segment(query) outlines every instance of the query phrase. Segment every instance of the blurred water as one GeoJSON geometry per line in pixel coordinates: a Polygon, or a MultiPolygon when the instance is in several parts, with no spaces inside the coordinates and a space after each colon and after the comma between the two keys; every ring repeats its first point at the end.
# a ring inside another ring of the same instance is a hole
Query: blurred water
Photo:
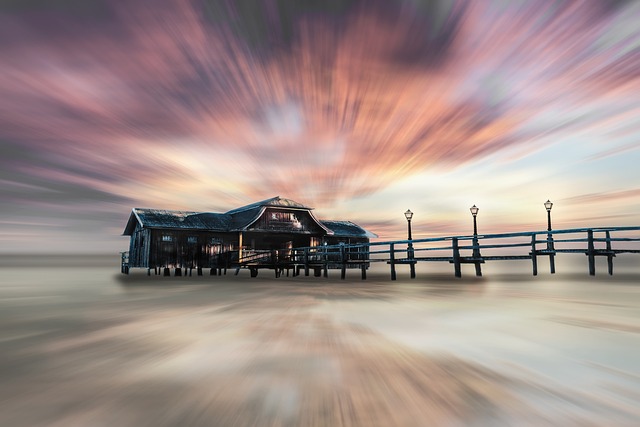
{"type": "Polygon", "coordinates": [[[1,266],[0,271],[0,426],[174,426],[353,425],[370,426],[475,425],[584,425],[635,426],[640,418],[640,272],[636,258],[619,258],[612,278],[599,263],[597,277],[587,276],[586,258],[559,259],[556,277],[544,273],[532,278],[528,263],[485,264],[483,278],[473,277],[473,266],[464,266],[462,280],[453,279],[450,265],[419,265],[417,280],[408,279],[408,271],[399,268],[399,281],[390,282],[386,265],[374,265],[367,281],[360,281],[359,271],[348,271],[348,281],[340,281],[338,271],[329,279],[305,277],[275,279],[271,272],[263,271],[253,280],[245,270],[240,275],[167,278],[136,272],[128,277],[118,274],[118,258],[78,258],[79,268],[50,257],[42,268],[1,266]]]}

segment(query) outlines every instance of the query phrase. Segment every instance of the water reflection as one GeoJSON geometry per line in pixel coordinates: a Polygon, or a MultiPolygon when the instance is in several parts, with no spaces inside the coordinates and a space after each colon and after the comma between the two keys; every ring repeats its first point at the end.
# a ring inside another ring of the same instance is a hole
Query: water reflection
{"type": "Polygon", "coordinates": [[[144,272],[126,277],[117,274],[117,259],[111,267],[0,268],[0,321],[4,328],[0,340],[0,426],[76,426],[99,425],[138,426],[240,426],[259,425],[290,426],[549,425],[585,425],[632,426],[640,417],[640,289],[633,265],[620,264],[619,275],[590,277],[582,264],[558,263],[560,273],[533,278],[507,266],[486,266],[481,279],[464,270],[463,280],[453,279],[449,266],[420,268],[416,280],[408,280],[408,272],[399,271],[399,281],[389,282],[386,266],[375,266],[364,283],[356,271],[348,281],[307,277],[276,279],[264,271],[256,280],[246,274],[210,277],[147,277],[144,272]]]}

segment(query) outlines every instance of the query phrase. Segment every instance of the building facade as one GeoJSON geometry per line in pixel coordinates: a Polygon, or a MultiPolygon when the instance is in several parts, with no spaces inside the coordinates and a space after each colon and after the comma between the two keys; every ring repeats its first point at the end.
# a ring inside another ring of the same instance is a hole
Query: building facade
{"type": "Polygon", "coordinates": [[[155,209],[133,208],[123,234],[130,237],[128,260],[128,267],[149,268],[218,268],[244,264],[268,252],[283,259],[294,248],[345,243],[366,243],[376,235],[349,221],[325,221],[317,219],[310,208],[294,201],[275,197],[221,213],[159,210],[155,209]]]}

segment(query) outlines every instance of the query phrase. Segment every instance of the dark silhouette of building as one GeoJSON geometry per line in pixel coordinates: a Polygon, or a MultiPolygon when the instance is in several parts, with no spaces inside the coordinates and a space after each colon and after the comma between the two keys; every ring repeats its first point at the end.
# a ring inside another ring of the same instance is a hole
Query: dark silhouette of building
{"type": "Polygon", "coordinates": [[[268,252],[277,253],[279,257],[287,257],[287,251],[293,248],[337,244],[368,243],[370,238],[376,235],[349,221],[325,221],[317,219],[310,208],[294,201],[278,197],[274,197],[222,213],[175,211],[139,208],[133,208],[123,234],[130,237],[128,267],[154,268],[220,268],[239,264],[257,254],[268,252]]]}

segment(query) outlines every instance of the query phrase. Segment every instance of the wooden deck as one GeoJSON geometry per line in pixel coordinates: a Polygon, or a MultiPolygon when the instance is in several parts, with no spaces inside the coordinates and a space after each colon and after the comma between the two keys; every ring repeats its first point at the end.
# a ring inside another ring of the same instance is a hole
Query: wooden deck
{"type": "MultiPolygon", "coordinates": [[[[327,277],[329,269],[341,269],[341,279],[346,279],[346,269],[360,268],[362,279],[366,279],[367,270],[371,263],[385,263],[389,266],[390,280],[396,280],[397,265],[409,265],[412,279],[416,277],[415,264],[426,262],[444,262],[452,264],[455,277],[462,277],[461,264],[474,264],[477,277],[482,275],[482,264],[493,261],[530,260],[532,275],[538,275],[538,257],[549,257],[550,273],[555,273],[555,258],[557,254],[584,254],[587,258],[588,274],[595,275],[595,257],[607,257],[608,274],[613,275],[613,259],[619,254],[640,254],[640,226],[625,227],[601,227],[491,234],[438,237],[433,238],[350,244],[328,245],[280,250],[254,251],[244,249],[241,257],[228,257],[237,260],[231,264],[210,271],[211,275],[226,273],[226,267],[235,270],[236,275],[243,268],[250,269],[252,277],[256,277],[260,269],[274,269],[277,278],[283,274],[296,276],[301,274],[327,277]]],[[[127,273],[126,252],[122,256],[122,272],[127,273]]],[[[197,274],[202,276],[202,269],[195,266],[197,274]]],[[[181,271],[174,274],[181,275],[181,271]]]]}

